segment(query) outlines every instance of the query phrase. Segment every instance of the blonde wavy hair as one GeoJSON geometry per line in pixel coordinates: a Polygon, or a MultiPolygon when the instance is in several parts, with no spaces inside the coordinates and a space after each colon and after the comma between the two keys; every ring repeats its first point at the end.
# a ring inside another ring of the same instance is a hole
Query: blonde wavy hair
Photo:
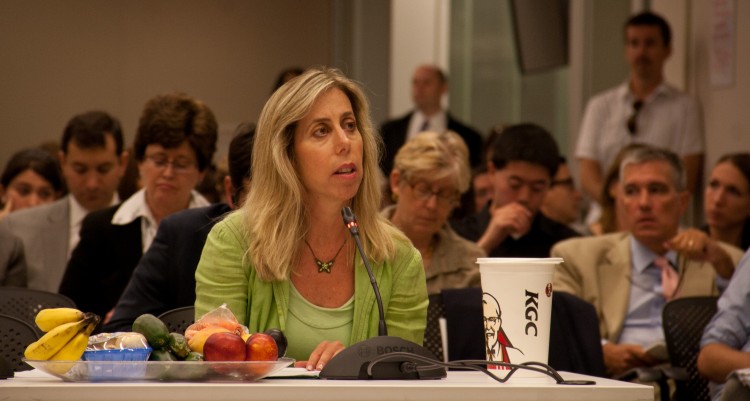
{"type": "Polygon", "coordinates": [[[299,177],[293,144],[297,123],[307,115],[315,101],[325,92],[334,88],[341,90],[350,100],[363,144],[363,178],[357,193],[351,202],[351,206],[359,221],[361,238],[368,257],[378,262],[392,258],[395,253],[395,238],[406,238],[378,213],[381,197],[378,162],[382,143],[370,120],[368,102],[360,87],[337,70],[324,68],[313,68],[286,83],[272,94],[261,112],[257,126],[252,161],[252,183],[248,197],[243,207],[246,213],[246,222],[250,235],[248,239],[248,254],[260,278],[267,281],[278,281],[286,279],[296,260],[309,226],[308,210],[304,202],[306,190],[299,177]]]}
{"type": "Polygon", "coordinates": [[[394,159],[394,170],[398,171],[404,180],[411,182],[417,177],[431,180],[437,180],[451,176],[455,178],[455,185],[460,194],[467,191],[470,185],[471,176],[468,158],[469,153],[466,144],[460,136],[451,130],[442,133],[432,132],[423,132],[407,141],[399,150],[394,159]]]}

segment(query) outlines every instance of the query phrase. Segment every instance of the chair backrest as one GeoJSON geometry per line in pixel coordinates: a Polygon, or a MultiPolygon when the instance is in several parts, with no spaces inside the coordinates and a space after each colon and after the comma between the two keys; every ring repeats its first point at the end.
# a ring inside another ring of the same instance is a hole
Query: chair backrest
{"type": "Polygon", "coordinates": [[[35,318],[38,312],[43,309],[52,308],[65,307],[76,308],[75,302],[66,296],[61,294],[25,288],[15,287],[0,287],[0,314],[12,316],[30,324],[40,336],[42,332],[35,325],[35,318]]]}
{"type": "Polygon", "coordinates": [[[550,327],[550,340],[548,356],[548,364],[557,370],[561,370],[602,377],[606,376],[599,330],[599,320],[594,306],[574,295],[565,292],[555,291],[553,297],[550,327]]]}
{"type": "Polygon", "coordinates": [[[676,381],[676,387],[675,398],[679,400],[710,400],[707,380],[701,377],[697,369],[696,362],[700,347],[700,340],[705,328],[717,310],[717,297],[687,297],[676,299],[667,303],[664,308],[662,314],[663,326],[670,363],[673,367],[683,368],[687,371],[689,379],[685,381],[676,381]]]}
{"type": "Polygon", "coordinates": [[[428,295],[429,300],[427,312],[427,318],[423,344],[426,349],[433,353],[436,359],[443,361],[444,350],[443,349],[443,340],[440,325],[440,318],[444,318],[445,312],[442,300],[442,296],[439,294],[428,295]]]}
{"type": "Polygon", "coordinates": [[[187,306],[170,310],[163,313],[158,316],[167,326],[170,332],[177,332],[183,335],[187,327],[194,323],[195,319],[195,311],[194,306],[187,306]]]}
{"type": "Polygon", "coordinates": [[[5,314],[0,314],[0,358],[4,359],[12,368],[15,371],[21,371],[33,369],[32,367],[22,361],[23,355],[26,348],[29,344],[39,339],[37,332],[34,327],[22,320],[5,314]]]}

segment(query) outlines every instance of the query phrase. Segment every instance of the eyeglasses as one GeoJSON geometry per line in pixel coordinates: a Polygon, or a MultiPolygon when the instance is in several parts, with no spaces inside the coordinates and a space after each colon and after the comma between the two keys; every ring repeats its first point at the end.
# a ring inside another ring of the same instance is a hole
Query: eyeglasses
{"type": "Polygon", "coordinates": [[[421,201],[427,201],[434,195],[437,199],[439,205],[446,207],[455,205],[459,196],[458,191],[452,190],[447,190],[433,191],[427,183],[423,182],[419,182],[415,184],[409,183],[416,198],[421,201]]]}
{"type": "Polygon", "coordinates": [[[632,108],[633,106],[633,111],[632,115],[628,118],[627,123],[627,128],[631,135],[631,136],[635,136],[637,133],[637,117],[643,105],[643,101],[638,100],[633,103],[632,108]]]}
{"type": "Polygon", "coordinates": [[[186,174],[192,172],[195,166],[195,162],[191,160],[185,159],[178,159],[170,160],[166,157],[155,155],[151,155],[145,157],[147,161],[151,163],[153,167],[161,171],[165,170],[168,165],[171,165],[174,173],[179,174],[186,174]]]}

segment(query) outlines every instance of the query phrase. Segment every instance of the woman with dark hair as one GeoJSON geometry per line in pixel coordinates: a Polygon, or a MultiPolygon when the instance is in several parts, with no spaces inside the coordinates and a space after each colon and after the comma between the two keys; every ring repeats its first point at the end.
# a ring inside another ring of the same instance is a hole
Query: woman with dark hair
{"type": "Polygon", "coordinates": [[[735,153],[722,156],[712,170],[704,194],[704,210],[706,218],[706,225],[703,229],[714,239],[733,245],[745,250],[750,246],[750,153],[735,153]]]}
{"type": "Polygon", "coordinates": [[[63,183],[58,163],[49,153],[41,149],[33,148],[23,150],[14,154],[6,166],[0,178],[0,219],[11,212],[52,202],[59,198],[63,192],[63,183]]]}

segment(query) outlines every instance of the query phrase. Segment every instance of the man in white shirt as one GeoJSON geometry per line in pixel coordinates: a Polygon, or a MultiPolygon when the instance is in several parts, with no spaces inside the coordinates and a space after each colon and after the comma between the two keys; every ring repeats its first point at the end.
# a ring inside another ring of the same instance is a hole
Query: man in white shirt
{"type": "Polygon", "coordinates": [[[385,122],[380,130],[385,146],[381,167],[386,177],[390,174],[395,156],[402,145],[410,138],[424,131],[442,132],[449,130],[456,132],[464,141],[468,147],[471,167],[475,167],[486,162],[481,160],[482,146],[482,137],[476,130],[453,118],[442,106],[442,98],[448,91],[448,80],[446,74],[435,65],[421,65],[415,71],[412,78],[412,98],[414,105],[414,110],[402,117],[385,122]]]}
{"type": "MultiPolygon", "coordinates": [[[[664,82],[663,67],[671,52],[671,34],[669,26],[663,18],[650,12],[644,12],[632,17],[626,22],[624,30],[625,42],[625,57],[630,67],[630,74],[627,82],[595,96],[589,101],[583,119],[575,153],[579,162],[581,184],[585,193],[596,202],[601,202],[603,173],[607,170],[620,149],[633,142],[642,143],[672,150],[681,157],[685,170],[688,193],[694,193],[702,174],[704,150],[701,116],[697,103],[686,94],[664,82]]],[[[598,216],[589,214],[589,223],[598,216]]]]}
{"type": "Polygon", "coordinates": [[[127,152],[123,150],[123,136],[120,122],[103,111],[91,111],[74,116],[68,123],[63,133],[59,158],[69,194],[53,203],[23,210],[10,214],[0,222],[23,241],[28,269],[28,288],[57,292],[69,258],[79,239],[78,235],[82,220],[88,213],[119,203],[117,189],[127,163],[127,152]]]}

